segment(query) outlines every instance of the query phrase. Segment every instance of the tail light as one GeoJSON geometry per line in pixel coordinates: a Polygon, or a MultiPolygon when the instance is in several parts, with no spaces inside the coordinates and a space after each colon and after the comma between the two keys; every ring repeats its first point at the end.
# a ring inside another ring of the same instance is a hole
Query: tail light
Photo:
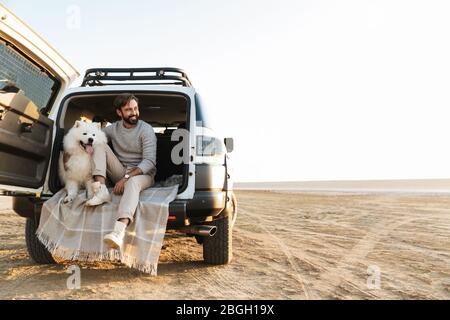
{"type": "Polygon", "coordinates": [[[225,153],[224,146],[221,140],[218,139],[214,137],[208,136],[200,135],[198,136],[197,137],[197,156],[215,156],[222,155],[225,153]]]}

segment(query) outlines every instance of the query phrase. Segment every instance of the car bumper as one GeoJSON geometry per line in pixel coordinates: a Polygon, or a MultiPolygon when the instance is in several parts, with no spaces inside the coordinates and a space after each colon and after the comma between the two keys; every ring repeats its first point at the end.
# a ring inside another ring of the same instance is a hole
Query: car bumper
{"type": "MultiPolygon", "coordinates": [[[[193,199],[176,199],[169,204],[169,216],[167,225],[167,229],[174,229],[193,224],[198,224],[209,220],[210,221],[225,211],[226,214],[227,202],[228,200],[226,191],[195,191],[193,199]]],[[[13,210],[21,216],[27,218],[32,216],[36,213],[40,213],[41,208],[44,201],[35,200],[28,197],[13,197],[13,210]]]]}
{"type": "Polygon", "coordinates": [[[185,200],[183,199],[177,199],[171,202],[169,206],[169,217],[167,227],[167,229],[174,229],[191,224],[199,223],[214,219],[216,217],[223,212],[227,205],[227,193],[224,191],[196,191],[193,198],[185,200]]]}

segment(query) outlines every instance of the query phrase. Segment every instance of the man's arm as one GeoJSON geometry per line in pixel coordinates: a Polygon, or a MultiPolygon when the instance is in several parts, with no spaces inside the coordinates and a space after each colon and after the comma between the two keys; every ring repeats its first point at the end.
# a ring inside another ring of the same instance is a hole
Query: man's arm
{"type": "Polygon", "coordinates": [[[139,175],[142,175],[143,174],[142,170],[138,167],[134,167],[133,169],[132,167],[132,170],[128,172],[129,176],[131,177],[139,175]]]}
{"type": "Polygon", "coordinates": [[[141,137],[142,141],[142,155],[143,159],[142,160],[133,171],[139,172],[138,169],[140,170],[141,174],[146,174],[156,167],[156,153],[157,139],[153,129],[150,125],[149,128],[144,133],[141,137]]]}
{"type": "MultiPolygon", "coordinates": [[[[113,191],[116,194],[123,194],[124,190],[124,187],[127,180],[123,176],[115,185],[113,191]]],[[[136,167],[131,170],[132,171],[127,172],[129,175],[131,177],[143,174],[140,168],[136,167]]]]}
{"type": "Polygon", "coordinates": [[[111,130],[112,126],[110,125],[101,129],[102,131],[105,135],[107,139],[107,142],[110,142],[111,140],[111,130]]]}

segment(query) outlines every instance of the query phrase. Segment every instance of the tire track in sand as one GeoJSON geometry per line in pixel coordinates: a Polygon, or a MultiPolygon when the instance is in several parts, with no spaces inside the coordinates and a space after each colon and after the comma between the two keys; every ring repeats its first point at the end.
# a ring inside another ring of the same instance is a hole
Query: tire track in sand
{"type": "Polygon", "coordinates": [[[242,206],[239,211],[244,214],[252,217],[261,222],[258,226],[270,237],[274,240],[281,250],[287,259],[290,266],[295,272],[293,277],[300,285],[302,289],[306,299],[311,299],[312,295],[306,284],[304,280],[301,276],[300,268],[296,262],[292,253],[288,247],[284,243],[282,239],[281,239],[263,225],[265,221],[255,214],[247,210],[242,209],[242,206]]]}
{"type": "MultiPolygon", "coordinates": [[[[318,281],[322,280],[323,284],[331,289],[331,287],[340,288],[343,283],[347,284],[357,291],[367,296],[374,298],[378,298],[377,295],[369,291],[363,289],[357,284],[361,279],[356,277],[351,271],[349,273],[349,268],[354,267],[359,262],[364,262],[364,258],[373,250],[376,245],[397,228],[404,225],[420,219],[416,217],[398,219],[394,222],[390,220],[388,225],[385,221],[376,224],[366,231],[366,235],[356,242],[352,249],[340,259],[337,262],[336,266],[328,269],[317,278],[318,281]]],[[[365,280],[363,283],[366,284],[365,280]]]]}

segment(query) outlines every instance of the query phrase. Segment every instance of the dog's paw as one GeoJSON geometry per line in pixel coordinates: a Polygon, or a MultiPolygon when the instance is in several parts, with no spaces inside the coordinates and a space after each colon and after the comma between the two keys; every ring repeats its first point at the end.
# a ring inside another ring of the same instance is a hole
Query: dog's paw
{"type": "Polygon", "coordinates": [[[69,203],[73,201],[73,197],[68,195],[68,196],[65,197],[63,201],[65,203],[69,203]]]}

